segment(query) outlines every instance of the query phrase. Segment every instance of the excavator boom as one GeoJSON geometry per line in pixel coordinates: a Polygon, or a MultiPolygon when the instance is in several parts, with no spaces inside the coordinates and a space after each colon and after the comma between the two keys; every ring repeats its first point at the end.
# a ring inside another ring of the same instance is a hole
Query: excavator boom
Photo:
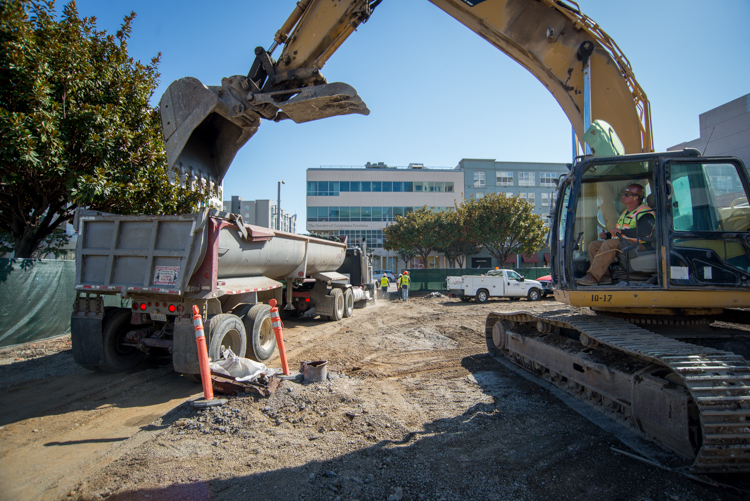
{"type": "MultiPolygon", "coordinates": [[[[256,58],[247,74],[223,78],[220,86],[206,86],[194,78],[183,78],[172,83],[160,101],[163,129],[171,177],[182,185],[203,192],[215,193],[237,152],[254,135],[263,119],[275,121],[290,119],[297,123],[353,113],[368,115],[369,111],[353,87],[343,83],[328,83],[320,72],[328,59],[357,28],[368,20],[382,0],[301,0],[276,34],[270,50],[255,48],[256,58]],[[273,57],[274,50],[280,45],[284,48],[276,61],[273,57]]],[[[606,121],[617,131],[627,154],[653,151],[648,100],[635,79],[629,63],[614,42],[589,18],[582,14],[576,3],[550,0],[429,0],[530,71],[553,95],[568,117],[579,139],[594,118],[606,121]]]]}

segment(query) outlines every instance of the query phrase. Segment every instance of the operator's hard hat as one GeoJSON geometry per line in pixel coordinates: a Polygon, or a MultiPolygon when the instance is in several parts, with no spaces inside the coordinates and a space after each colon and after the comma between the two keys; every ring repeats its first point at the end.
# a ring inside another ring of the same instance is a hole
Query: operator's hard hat
{"type": "Polygon", "coordinates": [[[383,276],[387,276],[387,274],[385,273],[383,273],[383,276]]]}
{"type": "Polygon", "coordinates": [[[495,267],[495,270],[499,270],[499,267],[495,267]]]}
{"type": "Polygon", "coordinates": [[[404,274],[408,275],[408,271],[404,271],[404,274]]]}

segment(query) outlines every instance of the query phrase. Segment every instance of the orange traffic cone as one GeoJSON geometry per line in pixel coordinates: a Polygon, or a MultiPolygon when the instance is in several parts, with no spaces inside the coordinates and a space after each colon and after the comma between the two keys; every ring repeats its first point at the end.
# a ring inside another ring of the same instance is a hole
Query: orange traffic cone
{"type": "Polygon", "coordinates": [[[270,313],[273,327],[279,349],[283,373],[288,376],[290,374],[287,361],[283,337],[283,326],[279,314],[278,308],[276,307],[277,303],[275,299],[271,299],[269,302],[271,309],[270,313]]]}
{"type": "Polygon", "coordinates": [[[196,305],[193,305],[193,313],[194,327],[198,353],[201,378],[204,394],[204,398],[194,401],[193,405],[197,407],[206,407],[218,405],[222,405],[226,403],[226,399],[214,399],[209,363],[206,340],[202,321],[202,317],[196,305]]]}

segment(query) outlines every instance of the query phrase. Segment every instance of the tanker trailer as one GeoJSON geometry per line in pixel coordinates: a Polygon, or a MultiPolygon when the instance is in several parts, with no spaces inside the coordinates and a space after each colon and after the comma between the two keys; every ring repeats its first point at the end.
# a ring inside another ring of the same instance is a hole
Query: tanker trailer
{"type": "Polygon", "coordinates": [[[192,308],[195,304],[203,317],[210,359],[218,360],[227,346],[236,354],[263,362],[272,356],[276,346],[268,302],[272,297],[280,304],[284,303],[283,282],[288,283],[286,303],[291,303],[292,284],[307,280],[315,284],[310,299],[319,314],[337,320],[352,313],[348,305],[370,300],[370,293],[349,283],[346,276],[336,271],[345,261],[346,244],[244,224],[240,216],[203,208],[197,214],[168,216],[161,215],[123,216],[82,210],[75,219],[79,232],[76,253],[76,296],[71,321],[71,335],[75,362],[89,369],[110,372],[126,371],[138,364],[148,352],[171,353],[174,371],[191,375],[200,373],[192,317],[192,308]],[[104,307],[103,296],[117,294],[131,302],[130,308],[104,307]]]}

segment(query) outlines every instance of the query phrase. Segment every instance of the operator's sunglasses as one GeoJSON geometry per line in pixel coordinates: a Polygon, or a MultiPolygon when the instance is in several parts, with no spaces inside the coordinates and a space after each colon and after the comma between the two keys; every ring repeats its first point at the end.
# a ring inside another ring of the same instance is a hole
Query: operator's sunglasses
{"type": "Polygon", "coordinates": [[[630,191],[625,191],[624,193],[623,191],[622,197],[632,197],[639,196],[635,193],[629,192],[630,191]]]}

